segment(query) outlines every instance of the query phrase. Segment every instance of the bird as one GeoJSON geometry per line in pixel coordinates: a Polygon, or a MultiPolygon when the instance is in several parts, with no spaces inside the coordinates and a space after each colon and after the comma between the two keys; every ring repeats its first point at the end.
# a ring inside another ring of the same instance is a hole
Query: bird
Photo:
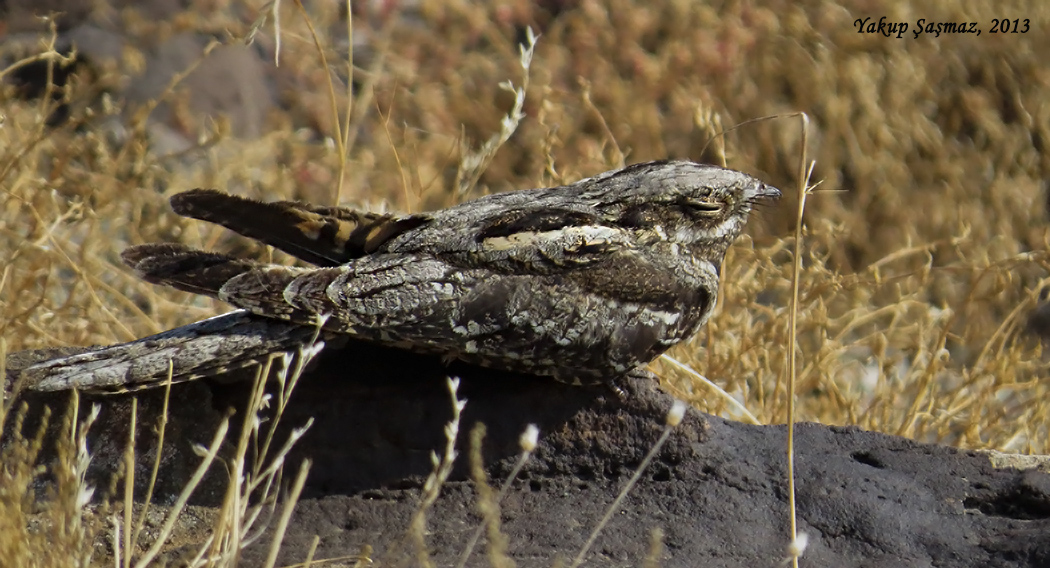
{"type": "Polygon", "coordinates": [[[74,387],[122,392],[164,383],[170,362],[173,383],[249,364],[269,351],[290,349],[314,338],[352,338],[499,370],[543,376],[580,386],[607,383],[640,369],[674,345],[692,336],[710,318],[717,298],[720,270],[729,246],[742,232],[754,206],[779,199],[780,190],[740,171],[689,161],[664,160],[638,163],[562,186],[495,193],[435,211],[405,215],[383,214],[290,201],[262,202],[209,189],[197,189],[173,195],[170,206],[180,215],[214,223],[295,256],[312,267],[271,264],[171,243],[138,244],[123,251],[122,261],[148,282],[217,298],[239,310],[141,340],[32,366],[24,371],[39,391],[74,387]]]}

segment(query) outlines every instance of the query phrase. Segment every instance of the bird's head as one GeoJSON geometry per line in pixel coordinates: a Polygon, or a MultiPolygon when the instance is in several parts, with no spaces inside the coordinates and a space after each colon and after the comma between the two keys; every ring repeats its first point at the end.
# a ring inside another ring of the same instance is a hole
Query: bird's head
{"type": "Polygon", "coordinates": [[[683,161],[663,161],[636,164],[619,171],[603,174],[600,185],[620,195],[594,196],[603,216],[619,225],[644,233],[646,240],[672,242],[721,257],[730,244],[741,232],[753,207],[758,204],[777,200],[781,194],[778,189],[744,173],[715,166],[683,161]]]}

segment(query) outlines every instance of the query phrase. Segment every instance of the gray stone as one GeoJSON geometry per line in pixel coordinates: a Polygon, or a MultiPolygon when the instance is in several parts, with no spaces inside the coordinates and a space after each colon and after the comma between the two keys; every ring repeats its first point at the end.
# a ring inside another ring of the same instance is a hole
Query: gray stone
{"type": "MultiPolygon", "coordinates": [[[[459,463],[428,518],[428,550],[437,565],[454,565],[479,519],[466,467],[468,433],[477,421],[487,425],[483,454],[491,484],[499,486],[518,455],[517,438],[529,422],[540,426],[540,444],[501,505],[502,531],[509,537],[509,555],[521,566],[550,566],[557,555],[571,559],[661,432],[672,399],[647,379],[623,381],[624,400],[607,387],[584,388],[464,366],[445,367],[436,359],[351,342],[345,349],[322,353],[318,366],[303,376],[282,419],[286,431],[313,417],[316,422],[292,453],[286,477],[296,470],[298,461],[308,456],[314,463],[284,541],[280,563],[302,562],[315,534],[322,536],[315,558],[355,555],[365,543],[374,547],[376,559],[402,541],[419,500],[421,484],[431,469],[430,451],[442,452],[450,406],[444,378],[449,372],[464,377],[459,396],[468,400],[463,417],[459,463]]],[[[796,430],[796,469],[799,530],[811,537],[802,562],[823,566],[1050,566],[1050,482],[1044,460],[936,446],[853,428],[800,423],[796,430]]],[[[651,529],[664,531],[662,566],[773,567],[785,556],[788,539],[785,427],[744,425],[690,410],[593,547],[588,565],[641,565],[649,550],[651,529]]],[[[199,462],[189,444],[208,441],[227,408],[243,405],[250,382],[197,381],[173,387],[162,482],[155,500],[166,504],[199,462]]],[[[85,397],[82,403],[101,402],[105,408],[92,437],[93,479],[105,479],[118,465],[126,438],[130,395],[85,397]]],[[[139,470],[148,472],[152,459],[150,430],[161,404],[161,389],[139,393],[139,470]]],[[[218,507],[225,474],[215,473],[193,500],[204,509],[218,507]]],[[[266,538],[244,552],[244,565],[257,565],[266,553],[266,538]]],[[[31,406],[61,403],[67,394],[27,394],[31,406]]],[[[482,543],[469,565],[488,565],[482,543]]],[[[14,368],[33,358],[15,354],[14,368]]]]}

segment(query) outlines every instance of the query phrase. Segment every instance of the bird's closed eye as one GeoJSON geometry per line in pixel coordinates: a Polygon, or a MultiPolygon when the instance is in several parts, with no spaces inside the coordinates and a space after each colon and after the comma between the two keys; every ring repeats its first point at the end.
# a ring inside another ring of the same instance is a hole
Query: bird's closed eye
{"type": "Polygon", "coordinates": [[[714,201],[688,201],[684,204],[692,210],[700,214],[709,215],[714,215],[719,213],[724,209],[724,204],[714,201]]]}

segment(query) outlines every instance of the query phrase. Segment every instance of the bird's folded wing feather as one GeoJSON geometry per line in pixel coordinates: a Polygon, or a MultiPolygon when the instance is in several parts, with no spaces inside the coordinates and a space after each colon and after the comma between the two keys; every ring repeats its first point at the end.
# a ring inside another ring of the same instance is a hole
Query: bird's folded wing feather
{"type": "Polygon", "coordinates": [[[28,389],[43,391],[65,390],[74,388],[90,392],[127,392],[164,384],[168,379],[170,369],[172,382],[176,383],[223,373],[263,361],[272,354],[294,351],[317,340],[318,328],[276,321],[239,310],[141,339],[96,350],[34,364],[24,369],[20,376],[28,389]]]}
{"type": "Polygon", "coordinates": [[[218,224],[245,236],[272,246],[317,266],[335,266],[371,253],[390,239],[404,232],[427,224],[430,219],[424,215],[399,216],[364,212],[342,207],[325,207],[290,201],[262,202],[206,189],[198,189],[177,194],[170,199],[173,210],[181,215],[218,224]]]}
{"type": "Polygon", "coordinates": [[[416,309],[425,304],[441,303],[462,292],[463,275],[458,268],[440,260],[412,255],[373,255],[347,265],[325,268],[302,268],[258,263],[172,244],[146,244],[128,248],[123,254],[124,261],[146,281],[211,296],[261,316],[293,322],[306,326],[316,326],[319,316],[332,316],[323,325],[326,330],[355,334],[358,326],[375,327],[398,320],[420,316],[416,309]],[[333,284],[337,290],[328,290],[333,284]]]}

